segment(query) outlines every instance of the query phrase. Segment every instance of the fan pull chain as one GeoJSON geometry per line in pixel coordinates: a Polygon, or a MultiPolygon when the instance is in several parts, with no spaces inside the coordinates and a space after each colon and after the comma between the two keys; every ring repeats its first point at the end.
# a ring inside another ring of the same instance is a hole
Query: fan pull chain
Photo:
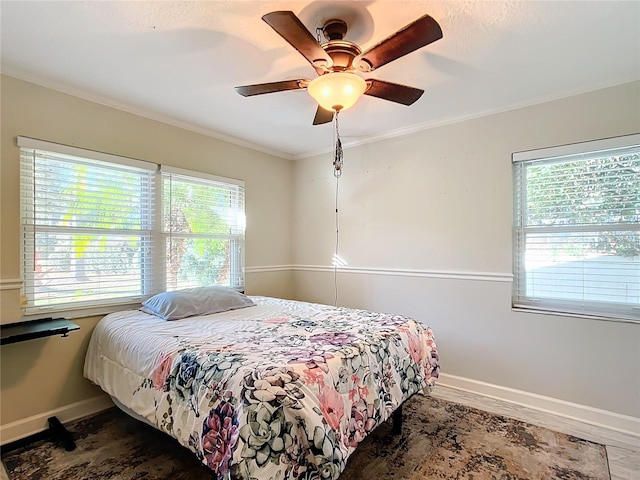
{"type": "Polygon", "coordinates": [[[340,175],[336,175],[335,206],[335,231],[336,235],[335,242],[335,251],[333,260],[334,270],[334,306],[338,307],[338,280],[337,276],[340,256],[339,258],[339,216],[338,203],[339,183],[340,175]]]}
{"type": "Polygon", "coordinates": [[[339,115],[339,111],[336,111],[335,116],[335,133],[334,146],[335,144],[334,153],[334,159],[333,163],[334,167],[334,175],[337,179],[342,175],[343,159],[343,151],[339,131],[339,124],[338,119],[339,115]]]}
{"type": "Polygon", "coordinates": [[[335,135],[334,142],[335,146],[334,151],[334,176],[336,179],[335,204],[335,232],[336,236],[335,241],[335,251],[333,260],[334,268],[334,306],[338,307],[338,278],[337,278],[339,259],[339,211],[338,206],[339,194],[339,180],[342,174],[343,158],[343,151],[340,138],[338,121],[339,111],[336,111],[335,116],[335,135]]]}

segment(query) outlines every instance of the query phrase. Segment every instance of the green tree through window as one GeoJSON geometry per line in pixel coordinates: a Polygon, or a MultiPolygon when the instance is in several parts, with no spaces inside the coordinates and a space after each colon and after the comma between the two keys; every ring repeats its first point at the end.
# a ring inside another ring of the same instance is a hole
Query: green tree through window
{"type": "Polygon", "coordinates": [[[227,237],[232,231],[223,211],[233,205],[232,192],[225,188],[192,183],[185,179],[164,178],[164,230],[171,235],[167,251],[167,287],[171,289],[188,286],[219,284],[230,285],[230,253],[231,241],[227,237]]]}
{"type": "MultiPolygon", "coordinates": [[[[527,223],[531,226],[567,225],[582,226],[595,226],[605,224],[640,224],[640,155],[636,153],[622,156],[608,156],[530,166],[527,170],[526,199],[527,223]]],[[[596,241],[584,245],[584,252],[597,252],[629,257],[640,255],[640,244],[638,234],[626,235],[614,230],[601,230],[594,233],[596,241]]]]}

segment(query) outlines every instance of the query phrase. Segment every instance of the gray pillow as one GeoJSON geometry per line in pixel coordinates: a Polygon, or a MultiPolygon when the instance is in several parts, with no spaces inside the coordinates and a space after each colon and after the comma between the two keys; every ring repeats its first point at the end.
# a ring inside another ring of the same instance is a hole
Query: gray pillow
{"type": "Polygon", "coordinates": [[[256,305],[247,296],[229,287],[216,286],[198,287],[161,293],[149,298],[142,303],[141,311],[155,315],[165,320],[175,320],[193,316],[217,313],[256,305]]]}

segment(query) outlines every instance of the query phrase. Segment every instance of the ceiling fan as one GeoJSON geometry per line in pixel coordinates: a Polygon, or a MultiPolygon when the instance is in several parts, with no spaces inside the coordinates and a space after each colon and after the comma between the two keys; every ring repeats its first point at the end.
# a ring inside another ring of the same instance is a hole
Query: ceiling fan
{"type": "Polygon", "coordinates": [[[343,39],[347,31],[347,24],[342,20],[334,19],[327,21],[321,29],[327,41],[321,45],[292,11],[275,11],[265,15],[261,18],[300,53],[312,66],[319,76],[313,80],[303,79],[288,80],[235,87],[236,91],[244,97],[290,90],[306,89],[319,105],[312,125],[317,125],[331,122],[335,113],[352,106],[362,94],[368,95],[409,106],[418,100],[424,91],[417,88],[376,79],[364,79],[355,72],[370,72],[390,62],[442,38],[442,32],[438,23],[430,15],[425,15],[414,21],[382,41],[363,52],[357,44],[343,39]]]}

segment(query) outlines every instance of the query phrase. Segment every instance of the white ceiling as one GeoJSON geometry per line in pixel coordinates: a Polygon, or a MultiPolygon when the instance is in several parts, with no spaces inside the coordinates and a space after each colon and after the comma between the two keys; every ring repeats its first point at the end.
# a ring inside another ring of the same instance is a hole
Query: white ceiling
{"type": "Polygon", "coordinates": [[[640,1],[403,1],[301,2],[279,1],[122,1],[36,2],[3,0],[0,5],[2,73],[186,128],[293,159],[331,149],[332,125],[311,126],[316,106],[305,91],[292,91],[245,98],[235,93],[233,86],[298,78],[314,78],[316,74],[308,62],[261,19],[262,14],[277,10],[292,10],[312,32],[330,18],[340,17],[351,26],[345,37],[366,49],[424,14],[432,15],[442,27],[444,38],[391,63],[367,76],[425,89],[421,100],[409,107],[366,96],[339,117],[343,144],[355,144],[640,79],[640,1]]]}

